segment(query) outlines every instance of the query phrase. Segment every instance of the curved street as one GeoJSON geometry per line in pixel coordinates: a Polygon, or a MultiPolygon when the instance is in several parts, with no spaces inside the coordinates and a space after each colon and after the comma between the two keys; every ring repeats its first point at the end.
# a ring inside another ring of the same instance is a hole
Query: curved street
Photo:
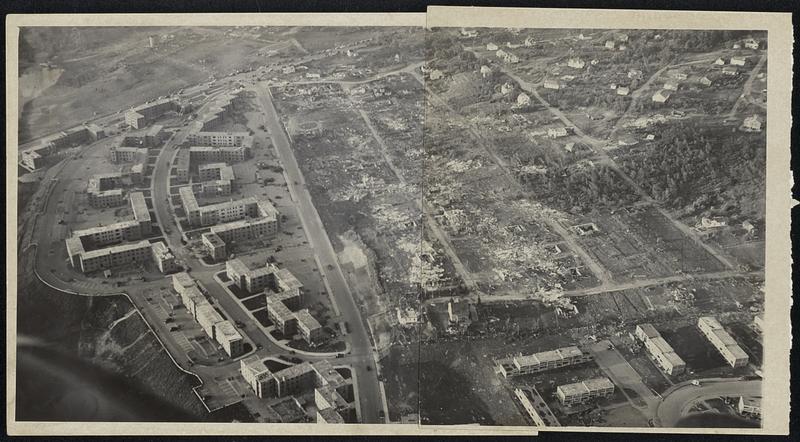
{"type": "Polygon", "coordinates": [[[743,396],[760,397],[762,393],[762,384],[761,380],[744,381],[737,378],[725,379],[702,379],[700,387],[687,382],[677,385],[664,392],[662,401],[658,405],[656,411],[656,421],[660,427],[674,427],[679,420],[689,414],[689,410],[694,403],[700,400],[726,396],[743,396]]]}

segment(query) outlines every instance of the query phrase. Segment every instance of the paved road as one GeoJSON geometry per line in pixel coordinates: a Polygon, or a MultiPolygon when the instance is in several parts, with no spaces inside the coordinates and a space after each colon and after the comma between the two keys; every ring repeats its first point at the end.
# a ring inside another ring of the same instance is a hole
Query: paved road
{"type": "MultiPolygon", "coordinates": [[[[175,153],[176,146],[183,143],[189,132],[188,128],[183,128],[172,137],[165,145],[158,157],[154,169],[152,181],[152,199],[156,218],[164,233],[164,239],[177,258],[190,268],[190,274],[204,286],[210,295],[228,315],[231,320],[247,324],[253,321],[245,310],[213,279],[213,275],[222,270],[223,266],[208,267],[202,264],[194,255],[190,253],[182,246],[180,230],[168,208],[169,184],[171,161],[175,153]],[[167,234],[164,228],[171,232],[167,234]]],[[[262,332],[255,327],[249,327],[244,330],[238,330],[248,339],[254,343],[263,347],[258,353],[262,355],[282,353],[286,352],[276,345],[262,332]]]]}
{"type": "Polygon", "coordinates": [[[703,379],[700,386],[695,386],[688,382],[677,385],[664,393],[663,399],[659,404],[656,412],[657,418],[656,422],[662,427],[674,427],[677,421],[688,414],[692,405],[698,401],[723,396],[729,396],[734,397],[739,396],[762,397],[762,380],[745,381],[737,379],[703,379]]]}
{"type": "Polygon", "coordinates": [[[352,294],[341,270],[337,257],[314,205],[299,166],[295,158],[288,136],[285,132],[273,103],[270,91],[263,85],[259,85],[254,88],[264,112],[264,123],[270,134],[286,175],[288,188],[297,208],[303,226],[318,261],[320,272],[327,283],[343,318],[349,324],[350,334],[351,354],[349,358],[353,363],[358,380],[362,419],[363,423],[379,423],[378,412],[383,408],[377,374],[374,369],[375,359],[368,333],[352,294]]]}
{"type": "Polygon", "coordinates": [[[639,374],[616,349],[609,348],[610,341],[604,340],[596,343],[589,347],[589,350],[593,355],[598,365],[614,383],[621,387],[634,391],[639,396],[639,400],[634,398],[630,398],[628,392],[623,391],[624,394],[631,399],[634,406],[644,413],[647,418],[652,418],[656,407],[658,403],[658,399],[649,387],[644,384],[639,374]]]}
{"type": "MultiPolygon", "coordinates": [[[[763,270],[744,273],[737,271],[725,271],[696,274],[675,275],[666,277],[641,279],[622,283],[615,283],[608,286],[598,286],[574,290],[564,291],[564,296],[573,297],[577,297],[622,291],[627,290],[644,288],[679,282],[704,281],[739,278],[756,277],[763,278],[764,274],[763,270]]],[[[504,294],[494,295],[482,300],[483,303],[519,301],[530,300],[530,294],[512,293],[514,294],[504,294]]],[[[450,297],[429,298],[428,303],[446,302],[450,297]]],[[[471,295],[468,297],[477,299],[476,295],[471,295]]]]}

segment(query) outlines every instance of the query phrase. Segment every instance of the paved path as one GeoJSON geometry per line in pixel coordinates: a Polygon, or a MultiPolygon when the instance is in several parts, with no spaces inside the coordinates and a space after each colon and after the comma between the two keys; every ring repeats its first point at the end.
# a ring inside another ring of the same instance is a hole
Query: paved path
{"type": "Polygon", "coordinates": [[[623,390],[625,396],[629,398],[634,406],[642,412],[648,419],[653,417],[659,400],[652,390],[644,384],[639,374],[615,348],[609,348],[610,341],[604,340],[591,345],[589,349],[598,365],[615,384],[619,387],[631,390],[638,395],[638,399],[629,397],[629,393],[623,390]]]}
{"type": "Polygon", "coordinates": [[[331,244],[324,226],[316,210],[289,140],[272,101],[271,93],[264,84],[255,87],[259,102],[264,112],[264,121],[287,177],[287,185],[316,258],[320,272],[327,284],[344,320],[349,324],[351,349],[350,359],[354,361],[353,367],[359,381],[361,415],[364,423],[380,423],[378,416],[382,403],[377,375],[374,367],[376,362],[368,332],[339,264],[336,253],[331,244]]]}

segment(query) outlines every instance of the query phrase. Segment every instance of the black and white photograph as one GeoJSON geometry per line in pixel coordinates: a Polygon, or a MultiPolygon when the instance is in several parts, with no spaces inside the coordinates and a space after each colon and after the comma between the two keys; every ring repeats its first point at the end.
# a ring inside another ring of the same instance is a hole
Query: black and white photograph
{"type": "Polygon", "coordinates": [[[763,432],[773,410],[776,432],[788,431],[788,402],[771,411],[766,384],[788,389],[788,343],[789,274],[768,248],[790,239],[779,217],[788,216],[789,184],[774,183],[768,158],[788,158],[789,115],[773,115],[775,90],[785,99],[791,90],[785,61],[766,27],[614,26],[592,22],[586,9],[577,26],[474,26],[454,13],[440,26],[420,13],[414,25],[347,22],[330,25],[261,25],[256,16],[243,24],[197,24],[140,20],[131,25],[84,20],[77,25],[22,21],[14,32],[14,101],[9,103],[9,165],[17,199],[11,201],[17,241],[9,260],[9,346],[9,419],[30,431],[38,423],[87,424],[78,434],[104,434],[90,426],[116,422],[158,424],[271,424],[261,434],[280,433],[281,425],[322,435],[334,424],[379,434],[409,434],[429,428],[508,429],[532,435],[542,431],[763,432]]]}

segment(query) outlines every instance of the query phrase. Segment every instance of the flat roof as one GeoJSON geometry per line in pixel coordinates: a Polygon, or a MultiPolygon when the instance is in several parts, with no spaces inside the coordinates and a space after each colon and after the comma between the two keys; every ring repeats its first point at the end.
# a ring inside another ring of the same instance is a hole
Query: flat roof
{"type": "Polygon", "coordinates": [[[174,101],[170,98],[163,98],[165,99],[160,99],[149,103],[145,103],[135,107],[136,108],[134,108],[130,110],[136,111],[149,109],[157,106],[173,102],[174,101]]]}
{"type": "Polygon", "coordinates": [[[249,267],[245,264],[238,258],[226,261],[226,267],[231,269],[237,273],[242,274],[247,274],[249,271],[249,267]]]}
{"type": "Polygon", "coordinates": [[[84,252],[83,244],[79,236],[72,236],[67,238],[66,239],[66,246],[69,254],[72,255],[82,253],[84,252]]]}
{"type": "Polygon", "coordinates": [[[346,382],[343,376],[337,371],[333,367],[329,360],[320,360],[312,364],[314,368],[320,376],[324,379],[325,383],[331,385],[335,388],[345,383],[346,382]]]}
{"type": "Polygon", "coordinates": [[[267,309],[274,315],[284,321],[292,319],[295,317],[293,312],[280,300],[272,299],[274,298],[267,297],[267,309]]]}
{"type": "Polygon", "coordinates": [[[146,203],[144,195],[142,192],[130,192],[129,197],[132,208],[134,218],[138,221],[150,221],[151,219],[146,203]]]}
{"type": "Polygon", "coordinates": [[[196,315],[199,323],[202,317],[207,322],[213,324],[223,321],[222,317],[212,305],[206,301],[207,302],[198,303],[196,307],[196,315]]]}
{"type": "Polygon", "coordinates": [[[200,209],[204,211],[208,211],[226,209],[232,207],[243,206],[257,203],[257,200],[253,197],[249,197],[236,200],[234,200],[213,204],[206,206],[200,206],[200,209]]]}
{"type": "Polygon", "coordinates": [[[217,162],[213,163],[208,163],[199,165],[198,168],[199,170],[220,169],[227,167],[228,167],[227,163],[221,162],[217,162]]]}
{"type": "Polygon", "coordinates": [[[247,369],[257,375],[264,373],[271,373],[264,363],[263,361],[269,358],[261,358],[256,355],[243,359],[240,363],[242,367],[247,369]]]}
{"type": "Polygon", "coordinates": [[[189,152],[184,149],[180,149],[177,154],[175,161],[175,167],[188,169],[190,165],[190,159],[189,152]]]}
{"type": "Polygon", "coordinates": [[[79,237],[83,237],[114,230],[127,228],[131,227],[138,226],[138,222],[131,220],[119,222],[105,226],[100,226],[79,230],[73,232],[72,236],[79,237]]]}
{"type": "Polygon", "coordinates": [[[324,419],[326,423],[332,424],[344,423],[344,420],[340,413],[333,408],[326,408],[321,410],[318,410],[318,412],[323,419],[324,419]]]}
{"type": "Polygon", "coordinates": [[[581,357],[584,353],[576,346],[569,346],[553,350],[540,352],[530,355],[517,356],[513,358],[515,363],[521,368],[527,366],[537,365],[541,363],[559,360],[574,357],[581,357]]]}
{"type": "Polygon", "coordinates": [[[218,224],[211,227],[211,232],[216,233],[224,232],[241,228],[254,225],[263,224],[270,222],[270,220],[263,218],[249,218],[251,219],[246,219],[234,221],[226,223],[218,224]]]}
{"type": "Polygon", "coordinates": [[[215,233],[213,231],[211,232],[205,233],[201,235],[203,239],[204,239],[209,242],[212,246],[217,247],[224,246],[225,244],[223,240],[215,233]]]}
{"type": "Polygon", "coordinates": [[[217,336],[222,336],[225,340],[229,342],[238,340],[242,340],[242,336],[236,329],[228,320],[225,320],[215,324],[217,336]]]}
{"type": "Polygon", "coordinates": [[[275,373],[274,376],[277,378],[292,378],[300,376],[309,372],[313,372],[315,370],[309,362],[306,361],[299,364],[288,367],[275,373]]]}
{"type": "Polygon", "coordinates": [[[587,387],[585,386],[583,382],[574,383],[558,386],[557,390],[562,392],[566,396],[570,396],[588,393],[589,391],[587,387]]]}
{"type": "Polygon", "coordinates": [[[558,386],[557,389],[562,391],[567,396],[586,393],[610,388],[614,388],[614,384],[606,377],[600,377],[598,378],[594,378],[575,383],[558,386]]]}
{"type": "Polygon", "coordinates": [[[712,316],[703,316],[705,317],[700,317],[698,320],[698,324],[703,323],[707,326],[713,329],[722,329],[722,326],[716,318],[712,316]]]}
{"type": "Polygon", "coordinates": [[[204,303],[208,302],[204,295],[202,293],[197,285],[191,285],[191,286],[184,288],[182,296],[194,302],[195,306],[204,303]]]}
{"type": "Polygon", "coordinates": [[[180,286],[187,288],[196,284],[194,279],[186,272],[180,272],[172,275],[173,283],[177,282],[180,286]]]}
{"type": "Polygon", "coordinates": [[[151,247],[152,247],[153,253],[161,259],[169,258],[174,256],[164,242],[158,241],[160,242],[153,243],[151,247]]]}
{"type": "Polygon", "coordinates": [[[182,202],[185,207],[184,208],[187,212],[191,211],[195,211],[200,209],[200,207],[196,200],[194,193],[191,186],[183,186],[179,188],[179,194],[182,202]]]}
{"type": "Polygon", "coordinates": [[[295,313],[295,317],[297,318],[299,324],[301,324],[308,329],[313,330],[318,329],[322,327],[320,323],[313,317],[307,309],[302,309],[295,313]]]}
{"type": "Polygon", "coordinates": [[[151,244],[146,239],[139,242],[123,244],[101,249],[85,252],[82,255],[82,259],[90,259],[106,255],[121,253],[127,251],[145,248],[150,248],[151,244]]]}
{"type": "Polygon", "coordinates": [[[652,339],[660,336],[660,334],[654,326],[648,323],[644,323],[646,324],[641,324],[637,325],[637,329],[638,328],[643,332],[645,336],[652,339]]]}
{"type": "Polygon", "coordinates": [[[285,291],[296,289],[302,287],[302,283],[286,268],[281,268],[283,269],[278,269],[275,273],[278,280],[278,285],[285,291]]]}
{"type": "Polygon", "coordinates": [[[614,384],[609,378],[605,377],[597,377],[599,378],[594,378],[583,381],[583,384],[591,391],[593,391],[610,388],[614,388],[614,384]]]}
{"type": "Polygon", "coordinates": [[[268,201],[264,200],[260,200],[257,204],[258,204],[259,211],[262,216],[276,219],[279,214],[278,210],[274,206],[273,204],[268,201]]]}

